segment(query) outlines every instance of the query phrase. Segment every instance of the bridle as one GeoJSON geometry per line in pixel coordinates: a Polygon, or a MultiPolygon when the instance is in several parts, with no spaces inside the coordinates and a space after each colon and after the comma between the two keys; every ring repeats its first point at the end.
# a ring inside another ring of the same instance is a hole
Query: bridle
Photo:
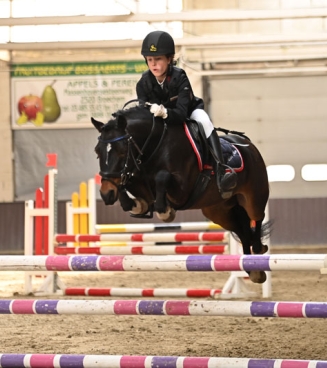
{"type": "Polygon", "coordinates": [[[153,136],[156,121],[153,115],[153,121],[151,130],[142,148],[140,148],[126,128],[126,134],[107,140],[101,138],[101,134],[98,138],[98,141],[107,145],[106,166],[108,163],[109,149],[109,145],[116,142],[127,140],[128,146],[127,150],[126,159],[122,169],[120,172],[106,173],[100,171],[100,175],[103,179],[107,180],[117,187],[118,190],[124,189],[131,177],[133,177],[135,170],[129,170],[131,160],[134,164],[134,169],[140,172],[142,171],[142,164],[147,164],[153,157],[159,149],[163,141],[165,134],[167,130],[167,125],[165,122],[163,125],[163,131],[160,139],[158,144],[155,149],[147,159],[145,162],[142,158],[147,147],[153,136]],[[119,186],[111,179],[114,178],[120,178],[121,178],[119,186]],[[138,154],[136,157],[134,148],[138,154]]]}
{"type": "Polygon", "coordinates": [[[109,146],[110,144],[124,140],[127,140],[128,148],[125,162],[121,171],[119,172],[105,173],[101,171],[99,173],[101,177],[109,181],[116,186],[118,186],[110,178],[116,178],[121,177],[121,185],[126,185],[127,181],[132,175],[132,173],[128,172],[128,167],[130,158],[132,158],[135,163],[136,167],[138,167],[137,161],[131,148],[132,143],[140,155],[142,155],[142,152],[130,134],[126,133],[124,135],[107,140],[102,139],[100,135],[98,138],[98,141],[107,145],[107,149],[106,160],[105,162],[108,166],[109,146]]]}

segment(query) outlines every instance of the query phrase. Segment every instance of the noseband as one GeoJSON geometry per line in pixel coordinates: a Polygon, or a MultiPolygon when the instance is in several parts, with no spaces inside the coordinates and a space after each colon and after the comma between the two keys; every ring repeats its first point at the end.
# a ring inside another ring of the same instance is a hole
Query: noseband
{"type": "Polygon", "coordinates": [[[112,184],[116,185],[110,178],[114,178],[121,177],[121,185],[125,185],[128,180],[132,175],[132,173],[128,171],[128,163],[130,158],[132,158],[138,170],[139,169],[138,165],[140,164],[140,160],[134,156],[133,152],[131,149],[131,142],[139,154],[139,158],[143,154],[141,150],[132,137],[129,133],[125,133],[127,134],[108,140],[103,140],[100,135],[98,138],[98,141],[107,145],[106,165],[108,165],[108,158],[109,152],[108,145],[112,143],[124,140],[128,140],[128,151],[126,156],[126,160],[121,171],[119,172],[108,173],[104,173],[100,171],[100,176],[105,179],[110,181],[112,184]]]}

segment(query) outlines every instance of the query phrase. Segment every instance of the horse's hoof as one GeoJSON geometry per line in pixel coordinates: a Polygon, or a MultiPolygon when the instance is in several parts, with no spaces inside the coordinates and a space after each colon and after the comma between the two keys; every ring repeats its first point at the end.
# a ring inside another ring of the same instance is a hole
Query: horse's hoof
{"type": "Polygon", "coordinates": [[[133,199],[135,203],[135,205],[130,212],[130,214],[135,215],[143,214],[147,212],[148,210],[148,205],[146,201],[144,199],[140,198],[136,197],[138,198],[133,199]]]}
{"type": "Polygon", "coordinates": [[[265,254],[268,250],[268,246],[264,244],[263,243],[261,250],[261,254],[265,254]]]}
{"type": "Polygon", "coordinates": [[[267,278],[266,273],[263,271],[250,271],[249,273],[249,277],[252,282],[255,283],[261,284],[265,282],[267,278]]]}
{"type": "Polygon", "coordinates": [[[176,216],[176,212],[173,208],[169,207],[168,207],[166,212],[164,213],[160,213],[156,212],[158,218],[164,222],[168,223],[174,221],[174,220],[176,216]]]}
{"type": "Polygon", "coordinates": [[[261,244],[259,248],[257,246],[256,249],[253,245],[252,250],[252,254],[261,254],[259,255],[265,254],[268,250],[268,246],[264,244],[261,244]]]}

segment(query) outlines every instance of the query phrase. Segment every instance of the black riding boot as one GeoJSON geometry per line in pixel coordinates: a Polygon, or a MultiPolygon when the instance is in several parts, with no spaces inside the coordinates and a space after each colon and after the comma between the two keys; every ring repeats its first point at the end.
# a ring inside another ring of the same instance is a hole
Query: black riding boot
{"type": "Polygon", "coordinates": [[[207,140],[214,153],[215,167],[216,178],[217,184],[223,198],[229,198],[232,194],[232,190],[236,187],[237,183],[237,175],[234,170],[226,173],[225,170],[226,166],[223,159],[222,151],[219,138],[216,132],[217,131],[213,131],[207,140]],[[219,160],[217,163],[217,159],[219,160]]]}

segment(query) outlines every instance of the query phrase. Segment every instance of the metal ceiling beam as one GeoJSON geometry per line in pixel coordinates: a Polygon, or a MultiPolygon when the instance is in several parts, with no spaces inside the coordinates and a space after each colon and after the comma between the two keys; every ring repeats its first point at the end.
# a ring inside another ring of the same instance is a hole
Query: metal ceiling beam
{"type": "MultiPolygon", "coordinates": [[[[193,48],[201,48],[239,46],[262,45],[288,45],[311,44],[315,43],[322,44],[327,44],[327,34],[323,33],[308,34],[308,32],[288,35],[251,35],[221,36],[199,37],[191,37],[175,39],[175,46],[193,48]]],[[[142,40],[104,40],[102,41],[96,41],[48,42],[0,43],[0,50],[10,50],[14,51],[23,50],[56,50],[79,49],[115,49],[140,48],[142,40]]]]}
{"type": "Polygon", "coordinates": [[[213,9],[186,11],[175,13],[148,14],[142,13],[124,15],[102,16],[91,16],[79,15],[75,16],[41,17],[11,18],[0,18],[0,26],[44,25],[63,24],[103,23],[112,22],[170,22],[174,21],[189,22],[231,21],[250,20],[294,19],[295,18],[314,18],[327,16],[327,8],[311,8],[307,9],[282,9],[260,10],[221,10],[213,9]]]}
{"type": "Polygon", "coordinates": [[[295,67],[273,68],[275,67],[269,68],[258,69],[240,70],[231,70],[215,71],[213,70],[209,71],[205,71],[199,70],[194,72],[202,76],[223,76],[248,75],[261,75],[270,76],[283,75],[287,74],[290,75],[294,74],[298,75],[299,73],[303,75],[312,74],[322,74],[327,72],[327,66],[316,66],[314,67],[295,67]]]}
{"type": "Polygon", "coordinates": [[[116,3],[122,6],[129,11],[129,12],[134,14],[137,13],[137,2],[134,0],[114,0],[116,3]]]}

